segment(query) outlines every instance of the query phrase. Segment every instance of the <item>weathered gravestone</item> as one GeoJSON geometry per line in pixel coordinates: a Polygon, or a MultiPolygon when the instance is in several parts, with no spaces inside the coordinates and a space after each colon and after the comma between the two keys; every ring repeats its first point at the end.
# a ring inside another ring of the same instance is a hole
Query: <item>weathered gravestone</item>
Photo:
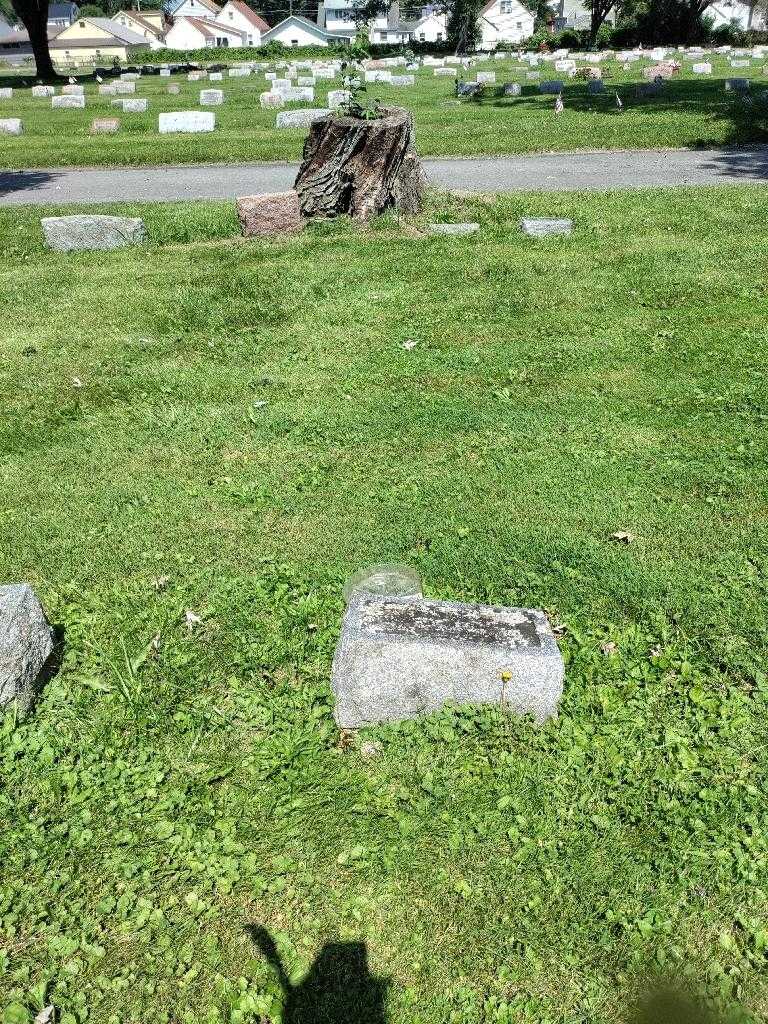
{"type": "Polygon", "coordinates": [[[55,96],[55,89],[53,86],[39,85],[32,86],[31,93],[32,97],[37,98],[45,98],[55,96]]]}
{"type": "Polygon", "coordinates": [[[247,237],[273,236],[279,234],[292,234],[301,231],[304,225],[300,211],[298,194],[293,190],[284,192],[241,197],[236,200],[237,212],[243,235],[247,237]]]}
{"type": "Polygon", "coordinates": [[[289,88],[280,90],[280,94],[285,102],[313,102],[315,97],[314,92],[314,88],[310,87],[303,87],[293,86],[289,88]]]}
{"type": "Polygon", "coordinates": [[[276,117],[276,126],[278,129],[287,128],[308,128],[316,121],[321,119],[331,113],[330,109],[324,108],[320,108],[314,109],[306,108],[280,112],[276,117]]]}
{"type": "Polygon", "coordinates": [[[84,86],[68,84],[62,87],[62,95],[69,96],[80,96],[84,95],[84,86]]]}
{"type": "Polygon", "coordinates": [[[261,108],[282,108],[285,104],[285,100],[282,94],[278,92],[262,92],[259,98],[261,108]]]}
{"type": "Polygon", "coordinates": [[[116,83],[109,84],[102,84],[98,85],[98,94],[106,96],[116,96],[117,92],[116,83]]]}
{"type": "Polygon", "coordinates": [[[133,81],[117,81],[113,83],[113,88],[116,95],[134,95],[136,92],[136,83],[133,81]]]}
{"type": "Polygon", "coordinates": [[[180,95],[180,84],[169,84],[167,88],[167,93],[170,95],[180,95]]]}
{"type": "Polygon", "coordinates": [[[725,91],[742,92],[747,92],[750,88],[750,82],[748,79],[740,78],[731,78],[726,80],[725,85],[725,91]]]}
{"type": "Polygon", "coordinates": [[[148,107],[148,100],[145,98],[139,98],[134,97],[130,98],[126,98],[112,99],[111,106],[119,107],[125,113],[142,113],[147,111],[148,107]]]}
{"type": "Polygon", "coordinates": [[[91,134],[112,134],[117,132],[120,127],[120,120],[117,118],[97,118],[92,121],[90,128],[91,134]]]}
{"type": "Polygon", "coordinates": [[[342,106],[349,103],[351,98],[351,92],[348,90],[341,89],[337,90],[329,90],[327,97],[328,106],[333,110],[339,109],[342,106]]]}
{"type": "Polygon", "coordinates": [[[29,710],[37,695],[42,671],[53,651],[53,633],[40,603],[32,588],[25,584],[0,586],[0,709],[14,706],[23,712],[29,710]]]}
{"type": "Polygon", "coordinates": [[[47,246],[54,250],[62,252],[85,250],[110,250],[147,241],[147,233],[144,223],[140,218],[100,215],[69,215],[71,216],[41,218],[41,222],[47,246]]]}
{"type": "Polygon", "coordinates": [[[335,719],[342,729],[413,718],[437,709],[447,702],[463,704],[498,704],[520,715],[531,714],[538,723],[556,715],[563,687],[564,663],[543,611],[429,600],[418,597],[392,597],[359,593],[353,595],[345,614],[333,664],[332,683],[335,696],[335,719]]]}
{"type": "Polygon", "coordinates": [[[692,73],[697,74],[708,75],[712,73],[712,67],[711,63],[705,62],[700,62],[692,64],[692,73]]]}
{"type": "Polygon", "coordinates": [[[476,81],[481,84],[495,84],[496,80],[496,72],[486,72],[478,71],[476,74],[476,81]]]}
{"type": "Polygon", "coordinates": [[[503,88],[503,95],[507,96],[520,97],[522,90],[520,83],[506,83],[503,88]]]}
{"type": "Polygon", "coordinates": [[[466,222],[462,223],[434,223],[429,225],[430,234],[456,236],[462,236],[472,234],[478,231],[480,226],[478,222],[466,222]]]}
{"type": "Polygon", "coordinates": [[[18,118],[6,118],[4,119],[0,119],[0,134],[3,134],[19,136],[23,134],[23,122],[18,118]]]}
{"type": "Polygon", "coordinates": [[[215,114],[211,111],[179,111],[159,114],[158,129],[160,134],[177,133],[196,133],[213,131],[215,127],[215,114]]]}
{"type": "Polygon", "coordinates": [[[572,219],[523,218],[520,223],[521,229],[524,234],[535,237],[544,237],[550,235],[568,235],[572,233],[573,225],[572,219]]]}
{"type": "Polygon", "coordinates": [[[209,106],[222,105],[224,98],[223,90],[213,89],[204,89],[200,91],[199,98],[200,105],[209,106]]]}
{"type": "Polygon", "coordinates": [[[13,88],[0,88],[0,99],[4,100],[13,98],[13,88]]]}
{"type": "Polygon", "coordinates": [[[81,109],[85,108],[85,95],[62,95],[51,97],[51,105],[53,109],[81,109]]]}
{"type": "Polygon", "coordinates": [[[603,81],[599,79],[590,79],[588,82],[588,95],[597,95],[605,92],[605,86],[603,81]]]}

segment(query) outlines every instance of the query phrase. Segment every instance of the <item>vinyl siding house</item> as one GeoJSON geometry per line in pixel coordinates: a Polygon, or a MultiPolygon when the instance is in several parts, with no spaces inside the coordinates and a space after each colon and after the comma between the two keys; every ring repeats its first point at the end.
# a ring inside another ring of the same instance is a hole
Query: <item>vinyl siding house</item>
{"type": "Polygon", "coordinates": [[[202,20],[218,20],[222,8],[212,0],[175,0],[166,9],[174,21],[179,18],[190,17],[202,20]]]}
{"type": "Polygon", "coordinates": [[[0,60],[10,65],[20,64],[33,59],[33,52],[27,31],[22,28],[14,29],[0,30],[0,60]]]}
{"type": "Polygon", "coordinates": [[[347,28],[337,31],[331,31],[301,16],[293,15],[288,17],[262,35],[262,43],[267,43],[271,41],[278,41],[289,47],[295,47],[315,45],[320,46],[328,46],[336,42],[350,42],[354,40],[356,33],[354,23],[348,23],[347,28]]]}
{"type": "Polygon", "coordinates": [[[187,51],[206,48],[227,47],[242,47],[247,45],[246,33],[217,21],[192,17],[174,17],[174,23],[165,35],[165,44],[168,49],[187,51]]]}
{"type": "Polygon", "coordinates": [[[48,8],[47,21],[48,30],[52,29],[65,28],[72,24],[78,18],[79,12],[79,6],[74,3],[67,2],[63,3],[50,3],[48,8]]]}
{"type": "Polygon", "coordinates": [[[480,32],[479,48],[483,50],[492,50],[507,44],[516,44],[530,37],[534,30],[534,14],[518,0],[490,0],[481,10],[478,20],[480,32]]]}
{"type": "Polygon", "coordinates": [[[419,17],[409,23],[410,37],[413,41],[425,43],[443,42],[447,37],[447,14],[439,13],[432,8],[424,8],[419,17]]]}
{"type": "Polygon", "coordinates": [[[71,25],[59,32],[50,42],[51,56],[55,63],[68,65],[110,63],[114,61],[129,62],[138,51],[146,48],[146,40],[140,35],[110,19],[93,17],[80,18],[71,25]]]}
{"type": "Polygon", "coordinates": [[[220,24],[227,25],[243,33],[246,38],[246,45],[257,47],[261,44],[262,35],[269,31],[269,26],[265,20],[258,15],[242,0],[227,0],[220,12],[217,19],[220,24]]]}
{"type": "Polygon", "coordinates": [[[161,28],[146,19],[136,11],[125,10],[117,12],[111,20],[143,37],[146,45],[150,49],[160,49],[164,47],[163,32],[161,28]]]}

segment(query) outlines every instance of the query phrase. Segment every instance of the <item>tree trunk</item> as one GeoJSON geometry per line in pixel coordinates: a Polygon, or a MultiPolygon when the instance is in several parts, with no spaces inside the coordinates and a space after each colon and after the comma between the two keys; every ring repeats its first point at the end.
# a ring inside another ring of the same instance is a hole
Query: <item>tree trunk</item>
{"type": "Polygon", "coordinates": [[[368,120],[331,114],[312,123],[304,147],[302,163],[294,186],[299,195],[301,211],[305,217],[332,217],[346,214],[363,221],[391,208],[403,213],[415,213],[420,209],[424,185],[421,163],[415,151],[413,121],[409,112],[399,108],[381,108],[382,116],[368,120]]]}
{"type": "Polygon", "coordinates": [[[50,54],[47,28],[48,12],[48,0],[12,0],[12,7],[24,25],[28,33],[36,64],[36,73],[39,78],[50,80],[59,78],[54,69],[50,54]]]}

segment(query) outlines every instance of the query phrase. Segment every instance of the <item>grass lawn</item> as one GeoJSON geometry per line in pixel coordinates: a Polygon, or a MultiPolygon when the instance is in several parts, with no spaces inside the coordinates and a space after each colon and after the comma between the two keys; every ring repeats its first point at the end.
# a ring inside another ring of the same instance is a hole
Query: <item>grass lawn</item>
{"type": "MultiPolygon", "coordinates": [[[[566,79],[564,92],[565,112],[559,116],[554,113],[554,97],[539,94],[537,83],[526,83],[524,67],[513,61],[491,61],[476,66],[497,71],[497,85],[516,80],[524,85],[522,98],[490,96],[482,100],[455,100],[453,80],[434,76],[430,68],[420,70],[415,87],[399,88],[381,84],[370,85],[370,96],[411,109],[415,115],[418,146],[423,155],[498,154],[577,149],[679,147],[768,141],[768,105],[747,105],[736,94],[724,92],[725,77],[737,76],[755,79],[755,91],[768,84],[759,61],[746,69],[731,69],[726,57],[713,57],[713,77],[693,76],[689,63],[658,99],[636,99],[635,90],[645,64],[633,63],[633,71],[624,72],[618,63],[606,64],[607,94],[588,97],[586,82],[566,79]],[[623,98],[624,111],[616,110],[615,91],[623,98]]],[[[181,163],[299,159],[306,130],[275,128],[275,110],[260,110],[258,96],[270,87],[261,73],[247,78],[225,78],[222,83],[188,82],[185,76],[174,76],[181,85],[180,96],[167,95],[167,80],[151,75],[139,81],[136,95],[150,98],[146,114],[122,114],[111,106],[111,97],[98,95],[96,83],[87,79],[85,110],[52,110],[49,99],[33,99],[29,89],[17,89],[11,100],[1,102],[2,116],[22,118],[25,132],[20,138],[0,137],[0,168],[181,163]],[[159,112],[198,108],[200,88],[219,87],[225,91],[225,103],[216,109],[217,128],[212,134],[159,136],[157,128],[159,112]],[[121,131],[113,136],[89,135],[92,118],[117,114],[122,117],[121,131]]],[[[339,80],[317,82],[314,106],[325,105],[328,88],[340,88],[339,80]]],[[[560,78],[550,65],[542,70],[542,78],[560,78]]],[[[7,75],[0,84],[13,84],[19,78],[7,75]]]]}
{"type": "Polygon", "coordinates": [[[493,201],[435,198],[426,219],[478,218],[482,231],[469,238],[433,237],[386,217],[366,231],[338,222],[281,242],[243,242],[229,204],[135,206],[151,231],[147,248],[63,256],[42,249],[37,210],[1,211],[0,470],[0,581],[30,580],[64,637],[62,665],[30,719],[0,723],[0,1021],[22,1024],[47,1000],[63,1010],[62,1023],[441,1024],[701,1023],[706,1018],[642,1007],[668,988],[708,1000],[724,1020],[763,1021],[768,1013],[768,815],[764,772],[768,732],[766,528],[768,388],[765,369],[768,190],[737,188],[605,195],[521,195],[493,201]],[[398,559],[419,567],[429,596],[545,607],[560,629],[568,676],[559,719],[538,730],[493,710],[448,710],[424,720],[340,738],[331,717],[330,664],[340,624],[342,581],[362,564],[398,559]],[[257,944],[265,927],[294,985],[316,964],[282,1019],[280,989],[257,944]],[[535,241],[517,231],[523,214],[574,217],[574,236],[535,241]],[[618,529],[635,535],[629,546],[609,540],[618,529]]]}

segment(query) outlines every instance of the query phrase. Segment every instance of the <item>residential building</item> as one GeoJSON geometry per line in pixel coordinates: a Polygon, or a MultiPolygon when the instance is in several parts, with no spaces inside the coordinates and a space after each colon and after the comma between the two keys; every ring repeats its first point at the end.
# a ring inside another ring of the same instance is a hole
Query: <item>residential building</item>
{"type": "Polygon", "coordinates": [[[144,37],[111,19],[87,16],[82,17],[57,33],[50,41],[51,56],[55,63],[68,65],[72,64],[111,63],[115,61],[129,62],[138,51],[146,48],[147,44],[144,37]]]}
{"type": "Polygon", "coordinates": [[[313,45],[328,46],[336,42],[352,42],[356,34],[354,23],[349,23],[346,29],[334,31],[327,30],[316,23],[297,15],[291,15],[262,35],[261,41],[265,44],[271,41],[278,41],[287,46],[294,47],[313,45]]]}
{"type": "Polygon", "coordinates": [[[246,33],[217,21],[192,17],[174,17],[173,24],[165,36],[165,44],[168,49],[187,51],[207,48],[226,47],[242,47],[247,46],[246,33]]]}
{"type": "Polygon", "coordinates": [[[227,0],[220,12],[217,19],[219,23],[232,27],[244,33],[246,38],[246,45],[256,47],[261,44],[262,35],[270,30],[267,22],[253,11],[243,0],[227,0]]]}
{"type": "Polygon", "coordinates": [[[72,2],[64,2],[60,3],[50,3],[48,7],[47,24],[49,29],[65,28],[72,24],[78,18],[79,12],[79,8],[77,4],[72,2]]]}
{"type": "Polygon", "coordinates": [[[519,0],[489,0],[481,10],[478,20],[480,34],[479,49],[491,50],[510,44],[518,44],[532,35],[534,31],[534,14],[519,0]]]}
{"type": "Polygon", "coordinates": [[[218,20],[222,8],[212,0],[173,0],[166,8],[167,13],[174,19],[185,17],[191,17],[203,20],[218,20]]]}
{"type": "Polygon", "coordinates": [[[0,34],[0,60],[10,65],[21,64],[33,58],[33,52],[26,29],[16,28],[7,31],[3,30],[0,34]]]}
{"type": "Polygon", "coordinates": [[[154,23],[150,21],[137,11],[129,10],[123,10],[116,13],[112,20],[130,30],[143,37],[149,49],[161,49],[165,46],[163,30],[154,23]]]}

